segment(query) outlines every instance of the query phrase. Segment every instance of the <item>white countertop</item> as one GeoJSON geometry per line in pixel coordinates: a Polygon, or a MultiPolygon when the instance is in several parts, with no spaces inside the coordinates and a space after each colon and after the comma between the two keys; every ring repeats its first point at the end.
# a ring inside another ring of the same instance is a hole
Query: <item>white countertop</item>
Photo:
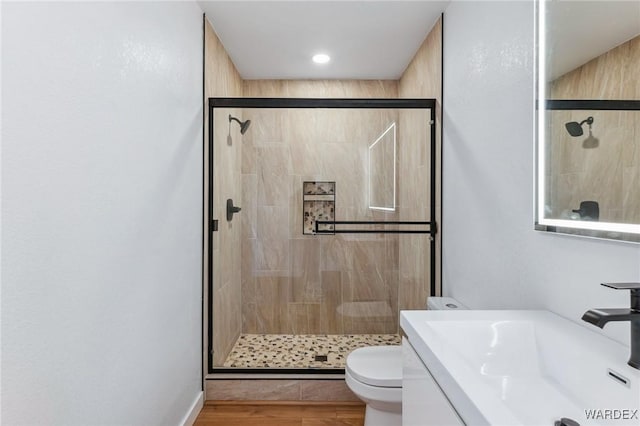
{"type": "Polygon", "coordinates": [[[631,417],[640,407],[640,371],[628,366],[629,348],[600,334],[547,311],[401,311],[400,323],[411,344],[467,425],[551,425],[562,417],[568,417],[584,425],[640,425],[640,410],[634,419],[601,419],[606,415],[631,417]],[[631,381],[628,387],[607,375],[608,368],[631,381]],[[619,410],[608,413],[596,410],[619,410]],[[600,418],[589,419],[589,413],[600,418]]]}

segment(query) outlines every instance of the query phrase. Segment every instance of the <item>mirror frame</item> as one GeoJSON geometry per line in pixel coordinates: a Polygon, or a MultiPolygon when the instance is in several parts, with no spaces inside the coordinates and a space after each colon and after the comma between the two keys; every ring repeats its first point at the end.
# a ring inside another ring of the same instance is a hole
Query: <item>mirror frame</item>
{"type": "MultiPolygon", "coordinates": [[[[546,4],[547,0],[535,0],[534,5],[535,26],[534,31],[535,48],[534,69],[535,82],[534,86],[535,118],[535,128],[534,132],[535,146],[535,158],[534,167],[535,171],[534,198],[535,215],[534,229],[540,231],[630,242],[635,243],[640,243],[640,224],[634,224],[556,219],[552,219],[544,217],[545,195],[545,152],[547,144],[546,135],[546,117],[549,103],[558,102],[546,98],[546,4]]],[[[640,101],[627,101],[637,107],[631,109],[640,109],[640,101]]],[[[580,101],[586,105],[601,101],[580,101]]]]}

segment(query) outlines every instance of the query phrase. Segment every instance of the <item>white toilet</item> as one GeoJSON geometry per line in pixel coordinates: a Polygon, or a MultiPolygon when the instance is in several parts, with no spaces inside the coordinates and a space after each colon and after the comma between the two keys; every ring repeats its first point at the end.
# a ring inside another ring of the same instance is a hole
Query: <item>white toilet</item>
{"type": "MultiPolygon", "coordinates": [[[[346,360],[345,379],[346,383],[353,393],[366,403],[365,426],[402,426],[402,346],[374,346],[357,349],[350,353],[346,360]]],[[[449,297],[428,297],[427,309],[435,310],[467,309],[454,299],[449,297]]]]}

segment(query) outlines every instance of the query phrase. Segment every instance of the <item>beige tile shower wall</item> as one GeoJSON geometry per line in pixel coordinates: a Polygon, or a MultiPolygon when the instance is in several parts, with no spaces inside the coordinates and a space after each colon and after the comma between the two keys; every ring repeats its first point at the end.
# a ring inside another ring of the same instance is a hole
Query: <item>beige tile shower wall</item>
{"type": "MultiPolygon", "coordinates": [[[[311,236],[302,234],[302,186],[304,181],[336,181],[336,220],[392,220],[397,218],[395,213],[374,212],[368,208],[366,165],[368,147],[397,117],[387,111],[245,109],[244,116],[252,120],[252,126],[243,143],[242,171],[243,203],[248,212],[244,216],[242,247],[243,333],[397,333],[398,236],[343,234],[328,236],[311,236]]],[[[397,98],[397,81],[245,81],[243,93],[247,97],[397,98]]]]}
{"type": "MultiPolygon", "coordinates": [[[[600,207],[600,220],[633,223],[640,223],[640,113],[627,111],[555,111],[547,115],[550,119],[549,133],[551,138],[550,169],[546,174],[551,184],[547,194],[551,202],[553,217],[563,217],[579,207],[580,200],[598,200],[600,207]],[[583,143],[588,134],[588,127],[584,124],[585,137],[570,137],[563,124],[570,121],[581,121],[589,116],[594,116],[593,135],[600,140],[595,148],[583,143]]],[[[557,79],[550,84],[550,97],[554,99],[579,99],[640,100],[640,82],[637,77],[640,66],[640,35],[557,79]]]]}
{"type": "MultiPolygon", "coordinates": [[[[430,118],[422,111],[406,110],[400,112],[399,141],[399,162],[405,166],[400,168],[398,179],[400,220],[430,220],[430,151],[423,141],[430,141],[429,129],[423,123],[430,118]]],[[[436,98],[436,173],[437,177],[436,206],[436,222],[441,226],[441,187],[440,183],[442,146],[441,139],[442,47],[442,23],[440,18],[415,55],[399,82],[399,95],[403,98],[436,98]]],[[[423,235],[401,235],[399,242],[399,268],[400,272],[399,309],[424,309],[430,290],[430,239],[423,235]]],[[[436,234],[436,294],[440,294],[440,254],[441,236],[436,234]]]]}
{"type": "Polygon", "coordinates": [[[244,97],[277,97],[300,98],[398,98],[398,82],[390,80],[244,80],[243,85],[244,97]]]}
{"type": "MultiPolygon", "coordinates": [[[[241,234],[242,230],[241,221],[237,216],[231,223],[225,220],[226,198],[233,198],[235,205],[241,205],[241,169],[242,147],[238,125],[231,126],[231,137],[228,141],[228,112],[242,119],[242,110],[220,110],[214,118],[214,166],[215,170],[214,187],[214,217],[219,219],[219,231],[213,234],[213,335],[214,365],[221,365],[224,361],[240,333],[242,325],[241,308],[241,279],[240,272],[241,234]]],[[[208,21],[205,26],[205,97],[242,97],[242,80],[208,21]]],[[[208,255],[207,238],[210,232],[208,224],[208,205],[205,204],[204,280],[206,289],[208,255]]],[[[209,174],[208,154],[208,134],[205,134],[205,177],[209,174]]],[[[208,105],[205,99],[205,129],[208,129],[208,105]]],[[[208,194],[208,179],[204,191],[208,194]]],[[[207,311],[203,317],[207,319],[207,311]]]]}

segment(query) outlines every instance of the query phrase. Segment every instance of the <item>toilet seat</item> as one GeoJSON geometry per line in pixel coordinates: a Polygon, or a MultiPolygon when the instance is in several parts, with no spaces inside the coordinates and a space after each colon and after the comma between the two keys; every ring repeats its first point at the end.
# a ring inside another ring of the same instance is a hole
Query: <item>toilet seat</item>
{"type": "Polygon", "coordinates": [[[354,379],[366,385],[384,388],[402,388],[402,350],[401,346],[374,346],[361,348],[355,350],[349,354],[346,364],[346,373],[354,379]]]}
{"type": "Polygon", "coordinates": [[[345,374],[345,381],[350,389],[362,400],[367,404],[373,406],[377,409],[394,412],[400,412],[402,399],[402,388],[392,387],[383,387],[368,385],[354,378],[347,371],[345,374]]]}

